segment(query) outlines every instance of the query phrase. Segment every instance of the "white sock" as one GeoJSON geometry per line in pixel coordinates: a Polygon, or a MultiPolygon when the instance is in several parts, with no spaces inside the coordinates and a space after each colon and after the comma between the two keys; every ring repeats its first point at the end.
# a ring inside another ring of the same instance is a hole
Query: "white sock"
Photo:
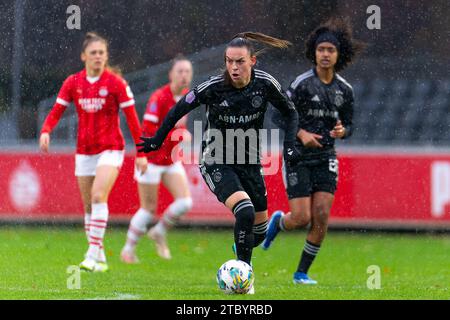
{"type": "Polygon", "coordinates": [[[279,227],[281,231],[286,231],[285,227],[284,222],[285,215],[282,215],[279,221],[279,227]]]}
{"type": "Polygon", "coordinates": [[[105,254],[103,245],[101,245],[100,250],[99,252],[97,261],[99,262],[106,263],[106,256],[105,254]]]}
{"type": "Polygon", "coordinates": [[[156,231],[161,234],[165,235],[168,229],[174,226],[185,213],[189,211],[192,207],[192,198],[187,197],[185,198],[179,198],[174,201],[165,211],[162,218],[155,227],[156,231]]]}
{"type": "Polygon", "coordinates": [[[127,238],[124,250],[130,251],[134,250],[135,247],[142,235],[146,233],[148,229],[148,225],[153,221],[153,214],[146,209],[140,208],[134,215],[131,220],[127,234],[127,238]]]}
{"type": "Polygon", "coordinates": [[[90,240],[89,244],[89,248],[86,256],[97,261],[98,261],[102,251],[103,247],[103,241],[106,229],[108,218],[109,213],[107,203],[100,203],[98,204],[92,204],[92,211],[90,223],[90,229],[89,236],[90,240]]]}
{"type": "Polygon", "coordinates": [[[90,224],[91,217],[91,213],[85,213],[84,220],[84,227],[87,239],[88,243],[89,241],[90,224]]]}

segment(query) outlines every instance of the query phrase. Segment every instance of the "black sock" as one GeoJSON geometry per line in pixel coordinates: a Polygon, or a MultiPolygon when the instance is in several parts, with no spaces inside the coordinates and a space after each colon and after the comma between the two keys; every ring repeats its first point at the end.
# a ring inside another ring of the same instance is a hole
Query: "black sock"
{"type": "Polygon", "coordinates": [[[234,238],[236,246],[236,252],[238,259],[246,262],[250,264],[252,254],[252,250],[254,245],[254,240],[253,227],[255,215],[255,210],[252,203],[250,199],[244,199],[236,204],[233,209],[233,213],[235,216],[236,220],[234,228],[234,238]]]}
{"type": "Polygon", "coordinates": [[[266,221],[264,222],[256,225],[255,224],[253,228],[254,238],[254,247],[256,247],[260,245],[264,240],[266,236],[268,221],[266,221]]]}
{"type": "Polygon", "coordinates": [[[298,264],[297,272],[299,272],[307,274],[310,267],[314,260],[314,259],[319,251],[320,247],[320,245],[316,245],[306,240],[305,246],[304,247],[299,265],[298,264]]]}

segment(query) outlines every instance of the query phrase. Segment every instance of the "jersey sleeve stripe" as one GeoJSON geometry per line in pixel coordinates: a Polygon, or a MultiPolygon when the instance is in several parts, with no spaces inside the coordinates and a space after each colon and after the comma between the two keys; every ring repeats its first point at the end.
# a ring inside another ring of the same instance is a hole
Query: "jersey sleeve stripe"
{"type": "Polygon", "coordinates": [[[57,103],[66,107],[67,107],[71,104],[69,102],[65,100],[58,97],[56,100],[56,104],[57,103]]]}
{"type": "Polygon", "coordinates": [[[295,90],[301,82],[310,77],[314,75],[313,71],[311,70],[307,72],[302,74],[296,78],[294,82],[291,84],[291,88],[295,90]]]}
{"type": "Polygon", "coordinates": [[[264,80],[269,80],[277,89],[277,90],[281,92],[281,86],[275,79],[275,81],[268,77],[256,74],[255,77],[257,78],[266,79],[264,80]]]}
{"type": "Polygon", "coordinates": [[[336,75],[337,79],[344,83],[346,85],[351,89],[353,90],[353,88],[344,78],[337,74],[336,75]]]}
{"type": "Polygon", "coordinates": [[[197,87],[197,92],[199,92],[199,93],[203,91],[211,85],[223,81],[223,80],[222,76],[221,78],[213,79],[207,81],[201,84],[197,87]]]}
{"type": "Polygon", "coordinates": [[[199,85],[198,85],[197,89],[198,91],[202,91],[205,87],[207,87],[213,83],[219,82],[220,81],[224,79],[221,77],[214,77],[206,81],[199,85]]]}
{"type": "Polygon", "coordinates": [[[119,104],[120,108],[124,108],[132,106],[135,104],[135,100],[133,99],[130,100],[125,102],[123,102],[119,104]]]}
{"type": "Polygon", "coordinates": [[[271,80],[273,84],[277,87],[280,92],[281,92],[281,86],[279,82],[271,75],[266,72],[265,72],[261,70],[255,70],[255,75],[265,77],[269,79],[267,80],[271,80]]]}
{"type": "Polygon", "coordinates": [[[260,75],[265,76],[271,79],[275,82],[279,84],[279,83],[273,76],[268,73],[261,70],[255,70],[255,73],[260,75]]]}
{"type": "Polygon", "coordinates": [[[144,116],[144,120],[146,120],[154,123],[158,123],[159,121],[159,117],[155,115],[151,114],[145,114],[144,116]]]}

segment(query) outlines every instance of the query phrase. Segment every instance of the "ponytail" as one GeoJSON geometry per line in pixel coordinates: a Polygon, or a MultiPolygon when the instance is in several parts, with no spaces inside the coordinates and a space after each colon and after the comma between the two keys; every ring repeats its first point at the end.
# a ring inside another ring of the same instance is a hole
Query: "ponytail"
{"type": "Polygon", "coordinates": [[[241,38],[249,40],[267,45],[273,47],[283,49],[287,48],[292,45],[292,43],[286,40],[276,38],[262,33],[254,32],[243,32],[235,35],[233,38],[241,38]]]}
{"type": "Polygon", "coordinates": [[[251,56],[257,56],[268,49],[267,47],[270,47],[282,49],[288,48],[292,43],[286,40],[279,39],[262,33],[254,32],[243,32],[235,35],[226,47],[246,47],[249,51],[251,56]],[[266,47],[257,50],[254,45],[254,43],[262,44],[266,47]]]}

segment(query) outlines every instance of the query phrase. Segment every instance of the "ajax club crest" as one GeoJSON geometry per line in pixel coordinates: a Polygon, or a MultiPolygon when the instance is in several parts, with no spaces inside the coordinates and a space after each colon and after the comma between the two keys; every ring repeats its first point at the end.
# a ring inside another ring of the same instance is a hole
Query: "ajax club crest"
{"type": "Polygon", "coordinates": [[[257,96],[253,97],[252,101],[252,105],[254,108],[258,108],[262,105],[263,101],[262,97],[260,96],[257,96]]]}

